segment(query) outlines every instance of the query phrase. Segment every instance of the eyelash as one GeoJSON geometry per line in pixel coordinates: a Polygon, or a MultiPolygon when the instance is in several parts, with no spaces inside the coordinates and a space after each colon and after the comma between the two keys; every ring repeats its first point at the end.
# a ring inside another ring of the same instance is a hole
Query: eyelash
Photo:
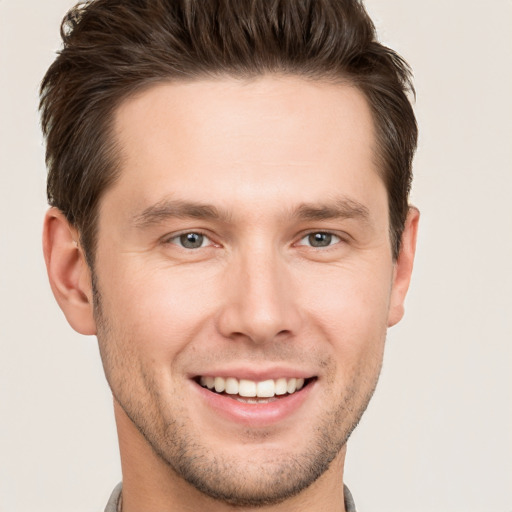
{"type": "Polygon", "coordinates": [[[327,250],[344,241],[341,235],[328,231],[317,230],[315,231],[311,231],[306,233],[301,237],[296,245],[303,246],[314,249],[320,249],[327,250]],[[300,244],[304,240],[314,235],[321,235],[325,236],[330,237],[329,242],[335,242],[324,246],[316,246],[310,244],[312,243],[306,244],[300,244]]]}
{"type": "Polygon", "coordinates": [[[164,244],[172,244],[177,246],[185,250],[194,250],[210,246],[217,245],[211,240],[210,236],[203,232],[198,230],[192,230],[179,233],[164,238],[163,241],[164,244]],[[185,247],[181,238],[189,235],[196,235],[203,238],[201,245],[197,247],[185,247]],[[210,241],[207,245],[202,245],[206,241],[210,241]]]}

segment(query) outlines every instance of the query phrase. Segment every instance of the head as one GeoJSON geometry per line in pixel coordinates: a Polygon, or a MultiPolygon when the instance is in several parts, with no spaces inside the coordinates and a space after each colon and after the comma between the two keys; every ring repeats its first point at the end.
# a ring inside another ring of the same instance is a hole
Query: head
{"type": "Polygon", "coordinates": [[[143,457],[171,479],[176,475],[204,496],[236,505],[275,504],[300,493],[342,465],[345,443],[369,402],[379,375],[387,327],[399,321],[412,267],[417,215],[408,205],[412,160],[418,132],[406,91],[411,88],[408,68],[401,58],[377,42],[373,26],[359,1],[184,1],[97,0],[75,8],[63,24],[64,47],[42,83],[43,129],[47,139],[48,193],[52,207],[45,226],[45,254],[54,293],[72,326],[81,333],[97,334],[105,372],[115,398],[122,457],[143,457]],[[136,455],[128,445],[141,441],[136,455]]]}

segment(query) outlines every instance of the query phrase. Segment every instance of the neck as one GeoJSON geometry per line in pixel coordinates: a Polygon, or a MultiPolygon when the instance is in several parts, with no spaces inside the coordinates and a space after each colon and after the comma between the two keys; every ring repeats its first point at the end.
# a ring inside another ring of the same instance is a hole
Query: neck
{"type": "Polygon", "coordinates": [[[345,452],[345,446],[340,452],[328,469],[317,481],[299,494],[280,503],[266,506],[250,507],[235,506],[213,499],[199,491],[181,477],[159,456],[155,453],[144,437],[137,429],[115,400],[114,407],[119,440],[123,479],[122,502],[122,512],[136,512],[142,510],[146,512],[185,512],[201,510],[207,510],[211,512],[293,512],[344,512],[343,471],[345,452]]]}

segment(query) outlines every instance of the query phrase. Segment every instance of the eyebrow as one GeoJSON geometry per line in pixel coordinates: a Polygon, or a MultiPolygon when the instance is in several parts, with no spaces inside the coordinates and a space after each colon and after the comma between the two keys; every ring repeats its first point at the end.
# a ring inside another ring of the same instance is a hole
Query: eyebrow
{"type": "MultiPolygon", "coordinates": [[[[148,207],[134,217],[134,223],[137,228],[144,229],[163,222],[171,218],[208,220],[219,221],[228,223],[231,217],[230,213],[219,211],[214,205],[178,200],[165,199],[148,207]]],[[[296,218],[302,221],[316,221],[336,219],[358,219],[369,223],[370,215],[368,208],[358,201],[343,197],[329,203],[304,203],[290,213],[290,218],[296,218]]]]}
{"type": "Polygon", "coordinates": [[[212,205],[190,202],[186,201],[165,199],[145,209],[139,214],[135,216],[134,221],[136,227],[141,228],[146,228],[163,222],[171,218],[179,218],[183,219],[187,218],[207,220],[227,220],[228,215],[220,213],[216,207],[212,205]]]}
{"type": "Polygon", "coordinates": [[[307,221],[339,219],[355,219],[370,222],[370,213],[368,208],[360,202],[344,197],[325,204],[309,204],[307,203],[300,205],[295,214],[300,220],[307,221]]]}

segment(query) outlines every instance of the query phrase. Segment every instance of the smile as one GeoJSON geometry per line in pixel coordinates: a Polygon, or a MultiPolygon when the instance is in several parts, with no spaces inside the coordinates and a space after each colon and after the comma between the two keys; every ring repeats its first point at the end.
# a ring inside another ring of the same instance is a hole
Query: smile
{"type": "Polygon", "coordinates": [[[221,377],[203,376],[199,378],[199,383],[202,387],[219,394],[232,395],[232,397],[239,401],[249,403],[261,403],[260,398],[267,399],[274,399],[278,396],[291,395],[299,391],[307,384],[310,379],[296,378],[286,378],[270,379],[258,382],[246,379],[239,379],[232,377],[225,378],[221,377]]]}

